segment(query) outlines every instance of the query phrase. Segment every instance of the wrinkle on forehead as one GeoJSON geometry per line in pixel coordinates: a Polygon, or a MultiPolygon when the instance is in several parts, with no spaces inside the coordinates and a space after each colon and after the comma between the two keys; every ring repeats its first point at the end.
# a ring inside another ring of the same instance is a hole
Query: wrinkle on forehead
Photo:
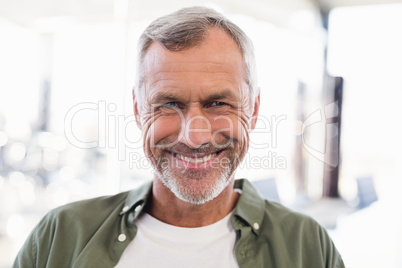
{"type": "Polygon", "coordinates": [[[188,93],[192,96],[200,96],[210,94],[210,90],[217,91],[230,88],[239,95],[239,101],[242,102],[246,99],[249,99],[250,93],[248,85],[246,81],[244,63],[241,52],[237,45],[227,33],[220,29],[217,29],[209,31],[203,43],[197,46],[181,51],[171,52],[158,43],[152,43],[144,57],[143,62],[143,85],[141,89],[145,101],[148,102],[150,96],[154,94],[154,91],[163,90],[179,91],[185,89],[184,93],[188,93]]]}
{"type": "Polygon", "coordinates": [[[172,80],[179,81],[185,79],[194,78],[192,79],[200,78],[200,79],[204,78],[210,81],[215,79],[220,80],[225,80],[232,82],[238,80],[244,80],[243,71],[241,65],[233,73],[233,66],[240,65],[235,62],[218,63],[202,60],[195,62],[184,61],[176,60],[162,59],[157,61],[154,63],[148,63],[144,78],[144,84],[152,85],[157,82],[161,82],[165,80],[172,80]]]}
{"type": "MultiPolygon", "coordinates": [[[[240,72],[245,78],[245,68],[243,58],[240,49],[234,40],[226,32],[221,29],[210,29],[207,33],[204,40],[200,45],[180,51],[170,51],[157,42],[152,43],[149,48],[143,59],[144,78],[149,77],[153,74],[148,72],[161,64],[166,64],[170,68],[174,68],[179,64],[186,62],[188,64],[197,64],[202,62],[210,66],[213,72],[219,72],[219,65],[238,66],[240,72]],[[170,64],[174,66],[169,66],[170,64]]],[[[208,71],[208,68],[204,68],[204,71],[208,71]]]]}

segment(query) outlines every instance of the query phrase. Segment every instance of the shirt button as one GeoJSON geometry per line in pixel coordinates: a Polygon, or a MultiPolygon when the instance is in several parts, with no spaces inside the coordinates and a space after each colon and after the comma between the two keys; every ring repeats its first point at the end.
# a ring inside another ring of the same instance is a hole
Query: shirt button
{"type": "Polygon", "coordinates": [[[118,240],[121,242],[124,242],[126,239],[126,235],[125,234],[121,234],[118,236],[118,240]]]}
{"type": "Polygon", "coordinates": [[[123,213],[128,211],[129,210],[129,206],[124,206],[126,207],[123,207],[122,211],[123,213]]]}
{"type": "Polygon", "coordinates": [[[258,223],[254,223],[253,226],[255,230],[258,230],[260,228],[258,223]]]}
{"type": "Polygon", "coordinates": [[[139,212],[141,210],[142,206],[143,205],[139,205],[135,208],[135,212],[139,212]]]}

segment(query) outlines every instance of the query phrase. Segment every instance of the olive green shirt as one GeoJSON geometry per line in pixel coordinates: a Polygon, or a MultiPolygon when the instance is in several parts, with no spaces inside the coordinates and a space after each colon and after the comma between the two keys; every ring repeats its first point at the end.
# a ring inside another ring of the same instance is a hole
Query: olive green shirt
{"type": "MultiPolygon", "coordinates": [[[[91,268],[114,267],[118,262],[124,250],[135,237],[137,230],[134,221],[141,213],[150,195],[153,183],[149,182],[137,189],[112,196],[96,198],[73,203],[54,209],[43,218],[34,229],[17,256],[13,267],[70,267],[91,268]]],[[[239,238],[235,248],[238,265],[245,268],[272,267],[295,268],[344,267],[341,257],[325,230],[311,218],[294,212],[277,203],[264,200],[246,179],[235,180],[235,188],[241,189],[242,193],[231,221],[234,228],[239,238]]]]}

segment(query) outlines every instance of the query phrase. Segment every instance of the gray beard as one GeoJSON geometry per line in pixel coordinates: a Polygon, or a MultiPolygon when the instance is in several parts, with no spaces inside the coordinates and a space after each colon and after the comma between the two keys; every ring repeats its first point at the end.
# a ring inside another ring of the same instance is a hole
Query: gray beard
{"type": "Polygon", "coordinates": [[[166,187],[179,199],[185,202],[196,205],[201,205],[216,198],[227,186],[231,179],[233,173],[234,165],[220,167],[219,175],[214,172],[194,172],[186,170],[179,171],[177,170],[171,170],[171,164],[167,158],[162,158],[159,162],[157,167],[154,168],[159,178],[166,187]],[[217,176],[216,179],[208,183],[199,185],[196,187],[191,186],[190,183],[186,183],[186,180],[196,180],[200,181],[205,179],[208,176],[217,176]]]}
{"type": "Polygon", "coordinates": [[[185,145],[179,143],[173,146],[167,146],[163,149],[164,144],[169,144],[168,140],[160,142],[159,149],[165,152],[160,155],[155,160],[152,165],[158,178],[177,198],[185,202],[197,205],[201,205],[216,198],[227,187],[231,180],[237,167],[244,156],[239,153],[240,151],[235,142],[229,139],[223,139],[218,146],[210,144],[197,149],[191,149],[185,145]],[[185,153],[202,153],[207,154],[218,151],[218,149],[225,149],[224,155],[218,160],[217,167],[212,167],[207,170],[200,170],[196,171],[183,168],[178,168],[174,159],[172,162],[169,154],[166,150],[173,151],[177,151],[185,153]],[[224,163],[223,159],[227,160],[224,163]]]}

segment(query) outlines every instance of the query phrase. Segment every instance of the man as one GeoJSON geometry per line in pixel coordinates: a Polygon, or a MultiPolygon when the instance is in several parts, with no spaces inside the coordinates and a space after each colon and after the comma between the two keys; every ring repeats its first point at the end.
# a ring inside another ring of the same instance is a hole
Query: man
{"type": "Polygon", "coordinates": [[[184,9],[154,21],[141,36],[137,82],[133,95],[136,120],[144,135],[144,150],[155,170],[154,180],[138,189],[110,197],[104,197],[73,203],[51,211],[33,231],[17,257],[14,267],[250,267],[308,267],[344,267],[342,259],[324,229],[310,218],[292,212],[280,205],[262,199],[247,180],[234,180],[234,172],[248,150],[249,138],[248,133],[255,127],[260,103],[259,93],[256,85],[252,44],[240,29],[217,12],[206,8],[196,7],[184,9]]]}

